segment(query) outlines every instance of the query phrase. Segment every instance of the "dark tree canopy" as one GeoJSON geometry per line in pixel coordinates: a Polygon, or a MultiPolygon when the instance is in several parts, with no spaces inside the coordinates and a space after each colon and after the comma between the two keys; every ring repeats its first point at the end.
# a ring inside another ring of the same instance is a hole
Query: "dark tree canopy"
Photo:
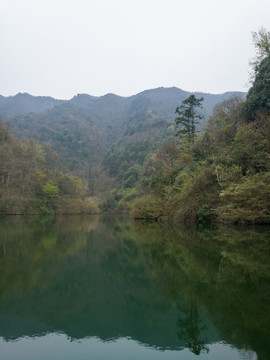
{"type": "Polygon", "coordinates": [[[191,95],[183,101],[181,105],[177,107],[175,113],[178,115],[175,120],[178,130],[176,135],[186,135],[189,143],[193,143],[195,138],[196,130],[196,125],[198,122],[198,120],[203,118],[203,116],[197,112],[197,108],[203,108],[201,103],[204,99],[203,97],[199,98],[196,98],[195,95],[191,95]]]}
{"type": "Polygon", "coordinates": [[[257,66],[255,79],[252,87],[249,89],[244,107],[244,112],[246,117],[248,121],[254,121],[257,114],[261,112],[270,113],[270,55],[262,60],[260,64],[257,66]]]}

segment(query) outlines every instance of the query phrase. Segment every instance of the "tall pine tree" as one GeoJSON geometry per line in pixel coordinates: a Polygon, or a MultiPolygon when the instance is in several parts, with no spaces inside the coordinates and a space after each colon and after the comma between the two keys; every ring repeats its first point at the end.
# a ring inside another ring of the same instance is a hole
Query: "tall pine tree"
{"type": "Polygon", "coordinates": [[[198,120],[202,119],[203,115],[198,112],[198,108],[202,108],[202,104],[201,104],[204,99],[203,97],[199,98],[196,98],[195,95],[191,95],[183,101],[181,105],[177,107],[175,113],[178,115],[175,120],[178,130],[176,134],[180,136],[182,135],[186,136],[189,143],[193,143],[196,135],[196,124],[198,124],[198,120]]]}

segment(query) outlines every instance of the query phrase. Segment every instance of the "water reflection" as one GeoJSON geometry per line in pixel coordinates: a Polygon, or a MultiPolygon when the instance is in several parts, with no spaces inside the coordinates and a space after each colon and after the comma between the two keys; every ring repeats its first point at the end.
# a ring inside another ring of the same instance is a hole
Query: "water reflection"
{"type": "Polygon", "coordinates": [[[160,224],[142,224],[125,218],[105,217],[62,216],[54,218],[8,217],[0,218],[0,336],[7,341],[53,333],[64,333],[71,339],[98,338],[105,341],[124,338],[130,338],[141,344],[161,351],[188,349],[191,354],[210,357],[213,352],[211,344],[227,343],[242,351],[238,358],[247,358],[256,352],[259,359],[268,359],[270,354],[269,308],[270,298],[269,228],[230,228],[226,227],[214,229],[202,228],[198,229],[160,224]]]}
{"type": "Polygon", "coordinates": [[[179,317],[177,324],[179,328],[178,333],[179,338],[185,342],[185,346],[191,350],[195,355],[199,355],[203,352],[209,353],[209,347],[206,346],[207,340],[202,338],[201,335],[203,330],[207,329],[207,325],[200,325],[199,313],[198,308],[197,302],[194,298],[190,302],[188,309],[183,308],[183,309],[179,308],[179,313],[184,312],[184,317],[179,317]]]}

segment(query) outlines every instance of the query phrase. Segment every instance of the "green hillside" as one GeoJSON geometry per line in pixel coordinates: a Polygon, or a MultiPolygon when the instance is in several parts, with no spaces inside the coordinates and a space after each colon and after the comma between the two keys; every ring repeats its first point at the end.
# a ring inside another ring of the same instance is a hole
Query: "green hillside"
{"type": "Polygon", "coordinates": [[[5,125],[1,125],[1,213],[57,212],[62,213],[90,213],[98,210],[88,196],[94,196],[102,212],[131,212],[135,218],[179,222],[210,222],[215,221],[255,223],[270,223],[270,180],[269,176],[270,162],[269,79],[270,60],[269,53],[256,65],[253,85],[247,94],[234,92],[217,95],[186,92],[176,88],[160,88],[146,91],[127,98],[111,94],[100,97],[80,94],[68,101],[63,101],[45,97],[34,97],[27,94],[19,94],[14,97],[0,98],[0,114],[5,125]],[[192,98],[195,105],[190,109],[192,98]]]}
{"type": "Polygon", "coordinates": [[[77,177],[62,173],[57,168],[57,162],[54,150],[49,146],[42,148],[38,142],[33,139],[29,139],[23,142],[12,136],[7,128],[0,121],[0,214],[50,214],[57,213],[61,214],[70,213],[76,214],[97,212],[98,210],[93,200],[87,197],[84,185],[81,180],[77,177]]]}
{"type": "MultiPolygon", "coordinates": [[[[171,133],[164,130],[174,123],[174,112],[176,107],[189,93],[176,88],[161,88],[147,91],[126,98],[111,94],[100,97],[95,97],[81,93],[67,102],[46,97],[36,97],[25,94],[19,94],[14,97],[0,98],[0,115],[13,134],[18,138],[25,139],[33,137],[43,144],[50,142],[58,154],[62,170],[71,172],[84,178],[88,178],[89,170],[103,163],[104,157],[109,158],[111,152],[123,151],[123,145],[131,142],[147,128],[147,136],[144,132],[144,145],[136,144],[136,148],[144,148],[145,154],[153,147],[151,143],[154,136],[156,145],[171,133]],[[150,134],[152,128],[154,134],[150,134]]],[[[204,94],[205,100],[203,112],[205,119],[211,114],[214,106],[219,102],[230,97],[231,93],[219,95],[204,94]]],[[[142,155],[140,153],[138,161],[142,163],[142,155]]],[[[140,143],[140,139],[134,141],[140,143]]]]}

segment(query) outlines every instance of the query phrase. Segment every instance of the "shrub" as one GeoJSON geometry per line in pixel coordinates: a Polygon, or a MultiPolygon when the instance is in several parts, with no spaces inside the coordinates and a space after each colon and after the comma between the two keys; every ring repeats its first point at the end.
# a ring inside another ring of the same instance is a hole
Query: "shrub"
{"type": "Polygon", "coordinates": [[[131,213],[134,218],[141,219],[157,220],[161,218],[163,211],[164,205],[162,200],[156,197],[152,194],[150,194],[137,198],[134,202],[131,211],[131,213]]]}

